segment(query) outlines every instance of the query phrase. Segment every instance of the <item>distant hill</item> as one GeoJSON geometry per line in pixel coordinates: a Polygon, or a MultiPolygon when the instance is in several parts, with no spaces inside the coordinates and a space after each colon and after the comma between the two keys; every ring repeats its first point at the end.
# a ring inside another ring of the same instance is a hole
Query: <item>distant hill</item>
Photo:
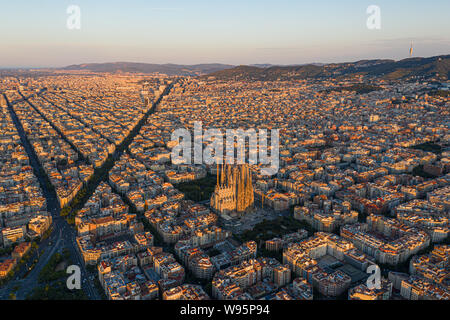
{"type": "Polygon", "coordinates": [[[160,73],[172,76],[178,75],[181,76],[196,76],[215,72],[234,67],[233,65],[219,64],[206,64],[188,65],[166,64],[152,64],[144,63],[122,62],[115,62],[113,63],[95,63],[72,65],[58,69],[61,70],[82,70],[96,72],[103,72],[114,73],[118,72],[139,73],[144,73],[148,74],[153,73],[160,73]]]}
{"type": "Polygon", "coordinates": [[[236,80],[259,81],[291,80],[313,78],[324,78],[332,76],[341,76],[357,74],[382,77],[386,79],[397,80],[414,77],[418,77],[427,79],[432,78],[438,78],[442,80],[448,80],[450,77],[450,55],[439,56],[426,58],[410,58],[398,61],[390,60],[362,60],[358,62],[326,64],[325,65],[315,64],[292,66],[272,66],[264,68],[253,66],[239,66],[234,68],[221,70],[202,77],[226,80],[232,79],[236,80]]]}

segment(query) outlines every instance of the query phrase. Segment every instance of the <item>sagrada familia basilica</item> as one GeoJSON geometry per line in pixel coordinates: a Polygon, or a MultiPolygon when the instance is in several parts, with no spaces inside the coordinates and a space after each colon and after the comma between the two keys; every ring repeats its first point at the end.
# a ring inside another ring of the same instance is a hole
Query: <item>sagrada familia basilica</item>
{"type": "Polygon", "coordinates": [[[248,164],[234,165],[224,164],[226,165],[218,165],[217,172],[217,184],[214,192],[211,198],[211,206],[217,213],[226,214],[233,216],[242,214],[251,211],[254,207],[254,196],[251,173],[248,164]]]}

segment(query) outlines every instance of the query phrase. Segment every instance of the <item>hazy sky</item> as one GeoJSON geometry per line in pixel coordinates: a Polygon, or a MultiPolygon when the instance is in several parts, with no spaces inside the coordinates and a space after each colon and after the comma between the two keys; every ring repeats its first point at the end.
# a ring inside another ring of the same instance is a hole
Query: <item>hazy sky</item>
{"type": "Polygon", "coordinates": [[[340,62],[371,58],[389,58],[400,59],[408,57],[410,42],[414,41],[414,56],[429,56],[441,54],[450,54],[450,0],[444,0],[335,0],[331,1],[273,0],[183,0],[107,0],[16,0],[10,1],[0,0],[0,67],[43,67],[95,62],[132,61],[136,62],[189,64],[214,62],[236,64],[268,63],[277,64],[297,64],[315,62],[340,62]],[[368,15],[365,11],[369,5],[378,5],[381,9],[381,30],[369,30],[366,26],[368,15]],[[66,12],[68,6],[74,4],[81,8],[81,30],[70,30],[65,26],[69,16],[66,12]]]}

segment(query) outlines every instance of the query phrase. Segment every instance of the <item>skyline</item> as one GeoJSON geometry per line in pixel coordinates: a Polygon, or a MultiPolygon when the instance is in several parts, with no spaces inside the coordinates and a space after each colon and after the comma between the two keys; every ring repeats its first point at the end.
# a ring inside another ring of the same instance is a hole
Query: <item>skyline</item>
{"type": "Polygon", "coordinates": [[[278,64],[282,65],[343,62],[378,58],[399,60],[409,57],[410,43],[414,43],[414,57],[424,57],[448,54],[450,50],[450,40],[443,34],[450,34],[450,21],[445,17],[450,8],[450,3],[435,0],[433,4],[416,1],[390,3],[386,1],[368,2],[345,1],[339,4],[328,1],[312,4],[301,1],[249,1],[242,3],[231,1],[224,3],[200,1],[191,1],[188,6],[184,1],[171,1],[163,6],[154,1],[131,0],[125,8],[119,1],[95,1],[61,1],[45,0],[38,4],[21,1],[2,4],[3,10],[10,13],[0,21],[1,30],[9,30],[0,37],[4,45],[0,53],[0,68],[30,68],[61,67],[74,64],[124,61],[161,64],[168,63],[182,64],[219,63],[236,65],[245,64],[278,64]],[[68,15],[65,11],[69,5],[78,5],[81,10],[81,30],[70,30],[65,26],[68,15]],[[366,25],[368,5],[377,4],[381,10],[381,30],[369,30],[366,25]]]}
{"type": "MultiPolygon", "coordinates": [[[[0,302],[7,305],[12,299],[36,305],[40,301],[72,301],[85,305],[100,301],[131,301],[134,314],[169,318],[235,318],[240,315],[276,318],[301,305],[300,315],[324,316],[324,310],[337,314],[341,304],[349,314],[362,317],[370,310],[357,311],[351,301],[394,301],[391,303],[450,301],[450,18],[450,1],[362,0],[323,1],[289,0],[190,0],[110,0],[50,0],[5,2],[1,2],[0,65],[0,302]],[[147,310],[139,313],[135,306],[143,306],[147,310]],[[303,306],[314,308],[309,314],[303,306]]],[[[11,311],[17,313],[19,306],[11,303],[11,311]]]]}

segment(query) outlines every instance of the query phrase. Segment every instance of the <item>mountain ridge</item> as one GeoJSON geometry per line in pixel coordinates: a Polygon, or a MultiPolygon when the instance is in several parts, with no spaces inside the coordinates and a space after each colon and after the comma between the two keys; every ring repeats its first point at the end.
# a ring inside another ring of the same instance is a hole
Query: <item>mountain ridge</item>
{"type": "Polygon", "coordinates": [[[425,78],[423,79],[436,78],[442,80],[446,80],[450,79],[450,55],[442,55],[427,58],[417,57],[409,58],[397,61],[389,59],[360,60],[355,62],[333,63],[321,65],[317,64],[286,66],[273,66],[265,68],[259,68],[255,66],[246,66],[242,65],[234,68],[221,70],[207,75],[201,76],[206,79],[259,81],[298,80],[312,78],[324,78],[334,76],[359,75],[363,75],[380,77],[391,80],[397,80],[411,78],[425,78]]]}
{"type": "Polygon", "coordinates": [[[198,76],[204,79],[263,81],[311,79],[351,75],[363,75],[380,77],[391,80],[397,80],[409,78],[434,78],[442,80],[450,80],[450,55],[440,55],[431,57],[418,57],[408,58],[396,61],[391,59],[366,59],[353,62],[331,63],[324,64],[320,63],[289,65],[259,64],[241,65],[237,66],[228,64],[214,63],[187,65],[167,63],[159,64],[132,62],[116,62],[75,64],[60,68],[54,70],[73,71],[84,71],[112,73],[124,72],[129,73],[142,73],[146,74],[157,73],[165,74],[169,76],[198,76]]]}

